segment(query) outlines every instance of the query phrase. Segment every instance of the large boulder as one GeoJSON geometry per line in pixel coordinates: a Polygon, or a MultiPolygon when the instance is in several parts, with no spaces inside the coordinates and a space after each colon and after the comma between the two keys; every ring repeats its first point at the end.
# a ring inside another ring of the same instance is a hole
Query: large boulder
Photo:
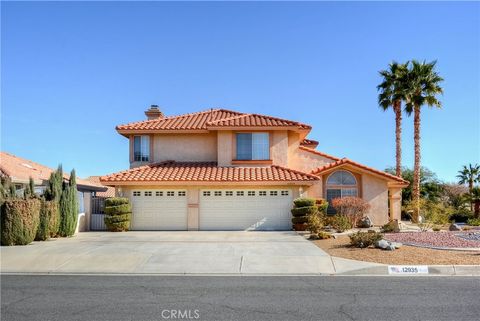
{"type": "Polygon", "coordinates": [[[387,241],[382,239],[383,240],[380,240],[376,242],[375,243],[375,247],[383,249],[385,249],[391,244],[387,241]]]}
{"type": "Polygon", "coordinates": [[[449,226],[449,231],[460,231],[463,229],[457,224],[454,223],[449,226]]]}
{"type": "Polygon", "coordinates": [[[373,226],[371,219],[367,216],[361,219],[358,224],[358,227],[363,228],[369,228],[373,226]]]}

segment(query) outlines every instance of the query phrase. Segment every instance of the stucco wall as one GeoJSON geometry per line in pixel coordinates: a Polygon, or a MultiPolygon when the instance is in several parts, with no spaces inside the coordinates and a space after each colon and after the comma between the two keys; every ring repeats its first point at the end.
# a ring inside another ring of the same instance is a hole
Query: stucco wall
{"type": "Polygon", "coordinates": [[[382,225],[388,222],[388,187],[386,181],[367,174],[362,174],[362,189],[363,199],[369,203],[371,207],[367,215],[372,219],[374,225],[382,225]]]}
{"type": "Polygon", "coordinates": [[[158,162],[167,160],[184,161],[217,161],[217,132],[205,134],[172,134],[154,135],[153,152],[153,161],[158,162]]]}
{"type": "Polygon", "coordinates": [[[290,168],[308,173],[317,168],[328,164],[334,162],[334,160],[300,149],[298,149],[292,153],[292,160],[290,163],[290,168]]]}
{"type": "Polygon", "coordinates": [[[217,136],[217,157],[219,166],[230,166],[232,161],[233,153],[233,138],[232,131],[218,131],[217,136]]]}
{"type": "Polygon", "coordinates": [[[282,166],[284,167],[288,167],[288,131],[275,131],[271,132],[272,137],[271,142],[272,146],[271,147],[271,153],[270,157],[272,160],[274,165],[282,166]]]}

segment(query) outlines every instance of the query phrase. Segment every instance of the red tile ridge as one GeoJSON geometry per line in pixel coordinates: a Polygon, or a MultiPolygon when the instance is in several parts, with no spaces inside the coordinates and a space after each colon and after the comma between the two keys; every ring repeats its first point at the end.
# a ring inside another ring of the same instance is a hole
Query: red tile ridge
{"type": "Polygon", "coordinates": [[[228,117],[226,118],[213,121],[207,123],[207,125],[212,125],[212,126],[221,122],[223,122],[242,118],[251,117],[251,116],[270,119],[273,120],[280,122],[287,123],[291,123],[295,126],[297,126],[300,128],[310,129],[313,128],[309,125],[305,124],[295,121],[284,119],[272,116],[259,114],[255,113],[245,113],[245,114],[234,116],[228,117]]]}
{"type": "Polygon", "coordinates": [[[311,148],[309,148],[305,146],[300,145],[299,147],[300,149],[314,154],[328,158],[337,161],[341,159],[338,157],[333,156],[316,150],[311,148]]]}

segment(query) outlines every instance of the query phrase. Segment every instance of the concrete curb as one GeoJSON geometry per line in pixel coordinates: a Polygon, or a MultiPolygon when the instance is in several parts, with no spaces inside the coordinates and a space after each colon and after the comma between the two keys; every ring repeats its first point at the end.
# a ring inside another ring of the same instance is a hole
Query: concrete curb
{"type": "MultiPolygon", "coordinates": [[[[415,274],[395,275],[389,274],[388,265],[383,266],[369,267],[346,272],[337,274],[338,275],[366,276],[480,276],[480,265],[428,265],[428,274],[415,274]]],[[[414,265],[407,265],[410,266],[416,266],[414,265]]]]}

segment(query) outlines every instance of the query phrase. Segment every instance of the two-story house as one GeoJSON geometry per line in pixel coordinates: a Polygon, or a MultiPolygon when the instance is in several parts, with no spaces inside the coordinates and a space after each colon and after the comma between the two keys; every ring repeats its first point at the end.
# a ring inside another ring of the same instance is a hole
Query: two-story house
{"type": "Polygon", "coordinates": [[[318,142],[306,138],[311,130],[311,126],[294,121],[256,114],[248,114],[222,109],[214,109],[183,115],[165,117],[155,105],[145,112],[147,120],[117,126],[117,132],[129,139],[130,153],[130,169],[102,177],[101,182],[106,185],[115,186],[117,195],[130,198],[133,208],[132,229],[137,230],[290,230],[292,201],[298,197],[322,197],[329,201],[336,197],[354,196],[361,197],[371,204],[369,215],[376,225],[384,224],[391,218],[400,219],[401,189],[409,183],[400,178],[349,160],[329,155],[316,150],[318,142]]]}

